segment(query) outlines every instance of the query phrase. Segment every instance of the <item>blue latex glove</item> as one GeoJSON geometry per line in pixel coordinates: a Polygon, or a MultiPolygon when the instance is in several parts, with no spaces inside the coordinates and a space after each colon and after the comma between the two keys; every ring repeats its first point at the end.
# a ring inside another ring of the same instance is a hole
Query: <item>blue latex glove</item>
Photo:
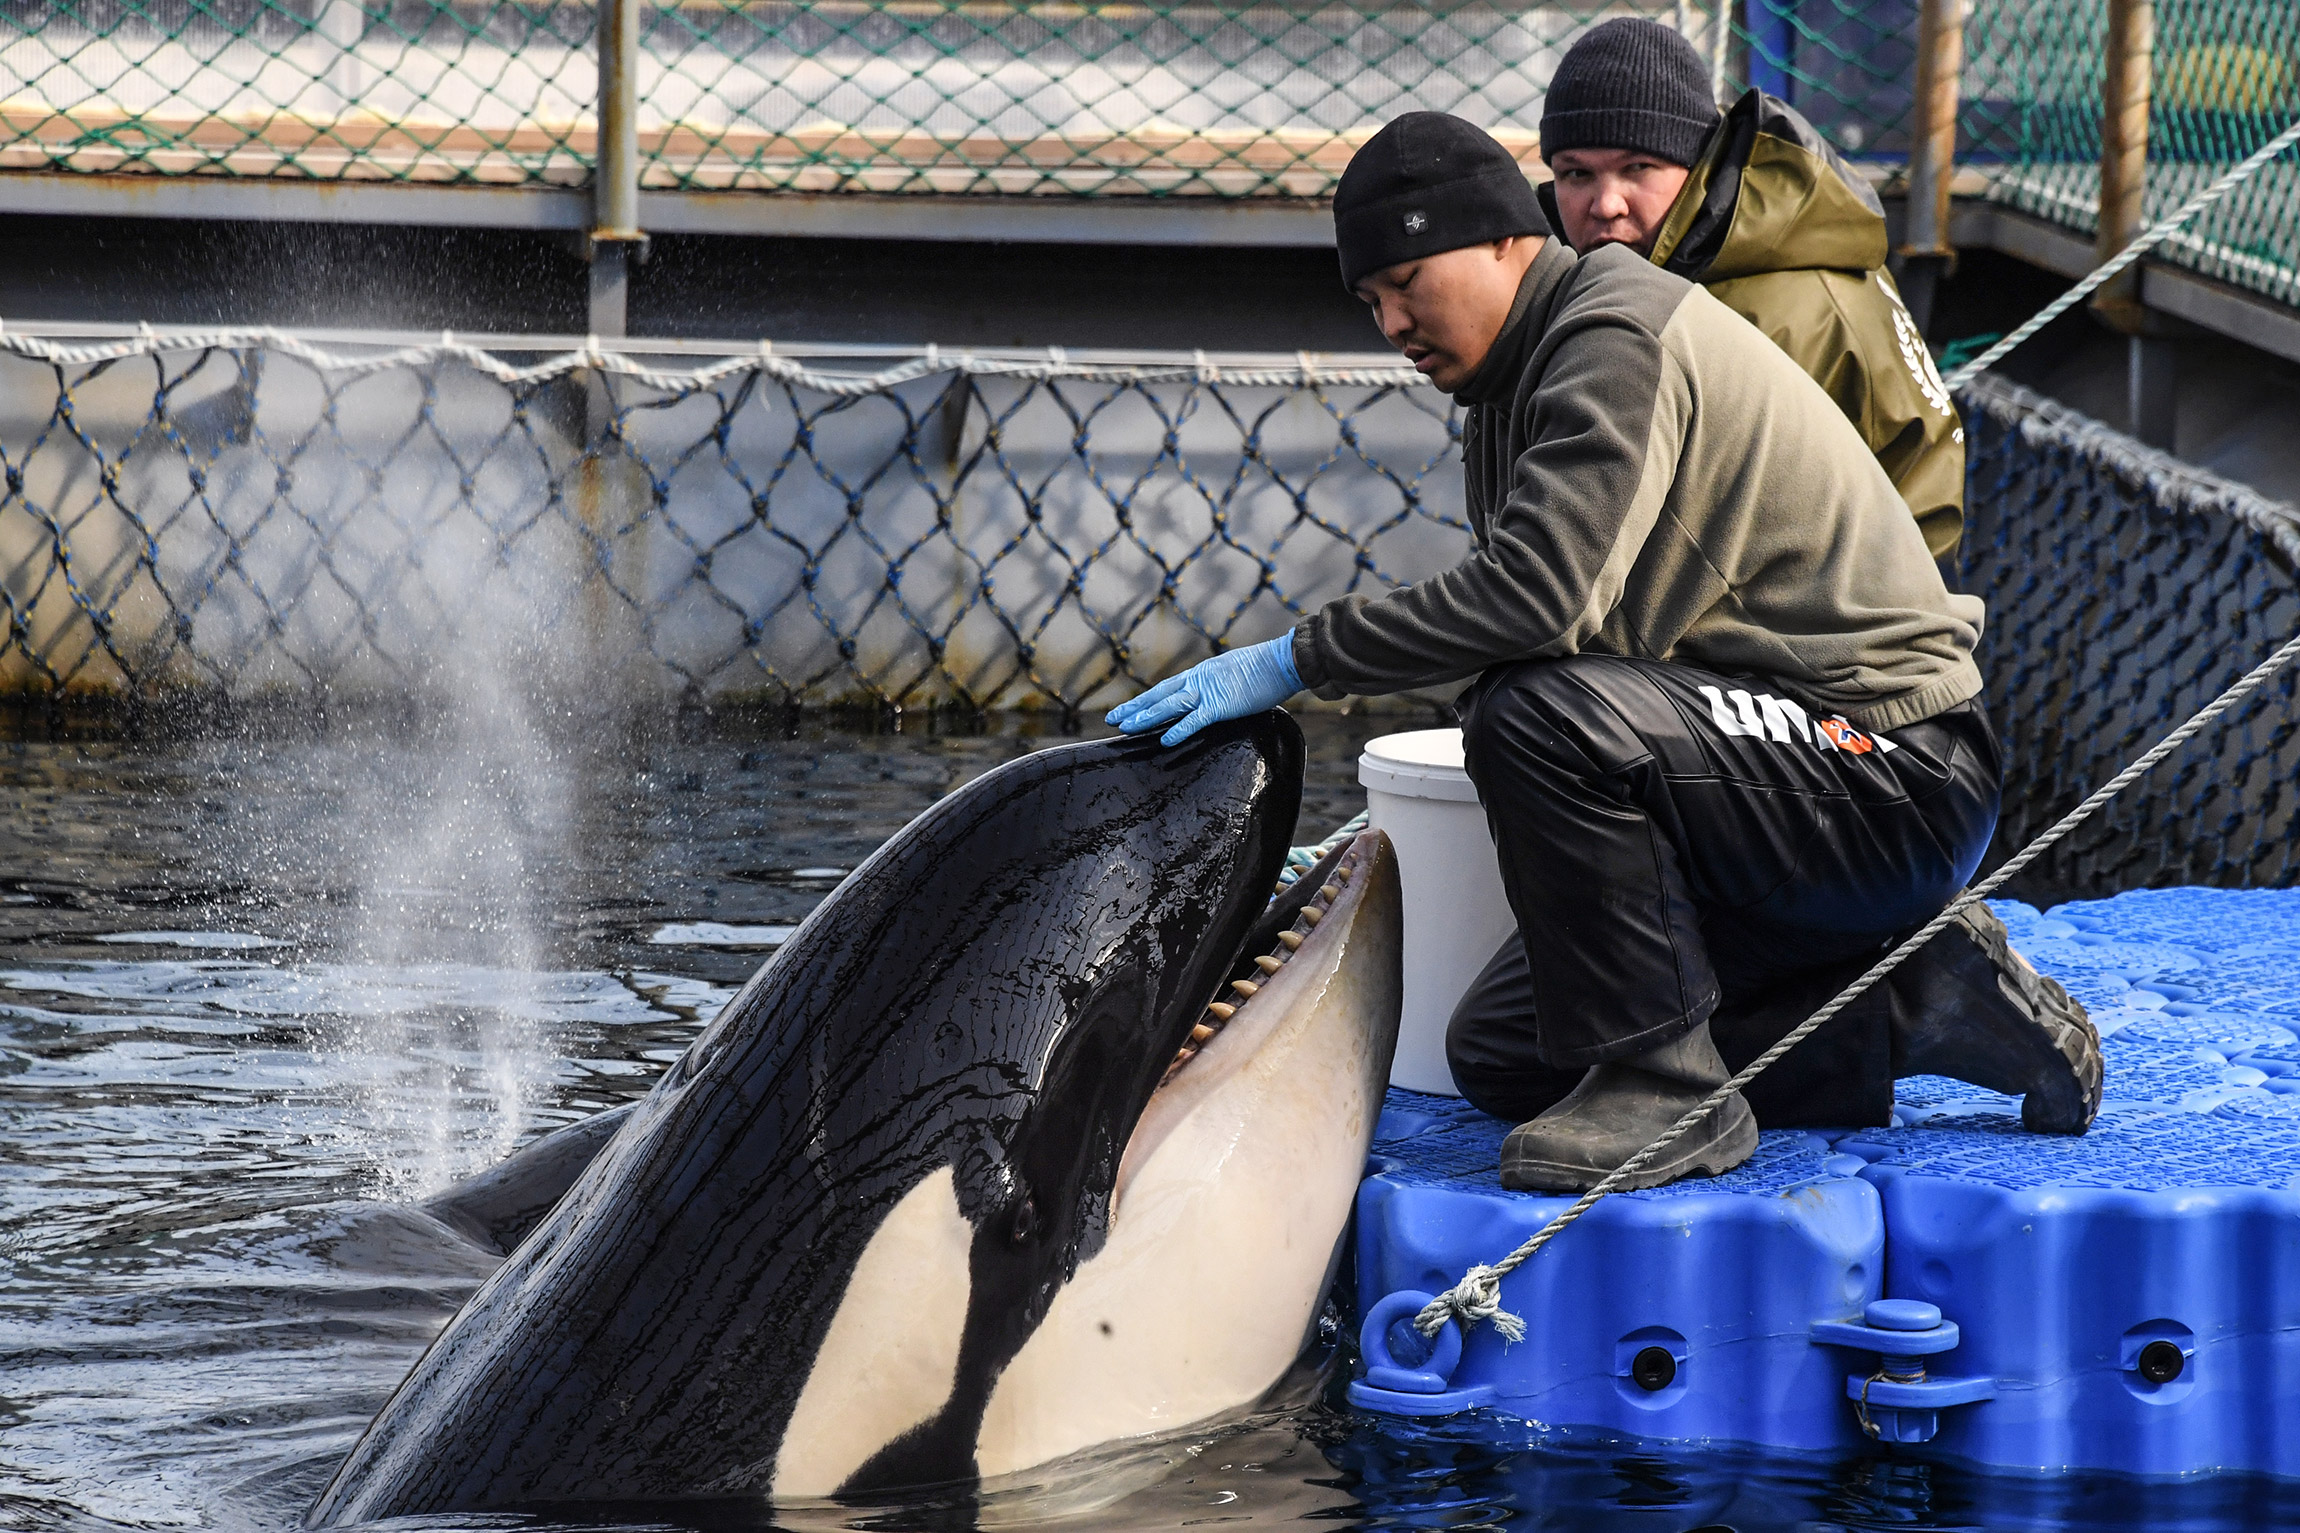
{"type": "Polygon", "coordinates": [[[1104,721],[1132,735],[1173,723],[1160,738],[1163,745],[1174,746],[1212,723],[1243,717],[1272,708],[1303,688],[1293,658],[1293,637],[1291,632],[1264,643],[1217,655],[1157,684],[1140,696],[1111,710],[1104,721]]]}

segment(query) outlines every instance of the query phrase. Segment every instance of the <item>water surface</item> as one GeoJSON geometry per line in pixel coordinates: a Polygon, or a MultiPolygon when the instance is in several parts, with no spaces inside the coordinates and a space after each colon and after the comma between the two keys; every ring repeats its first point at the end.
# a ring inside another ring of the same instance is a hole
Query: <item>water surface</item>
{"type": "MultiPolygon", "coordinates": [[[[0,747],[0,1080],[0,1528],[289,1528],[418,1352],[494,1265],[409,1206],[552,1126],[639,1095],[767,953],[770,944],[909,817],[983,769],[1060,739],[1013,718],[961,734],[714,726],[638,731],[513,708],[129,738],[70,733],[35,719],[0,747]]],[[[2018,1481],[1880,1456],[1842,1462],[1558,1441],[1494,1417],[1412,1427],[1351,1414],[1324,1402],[1118,1458],[1063,1494],[993,1506],[992,1517],[1099,1529],[1336,1523],[1385,1528],[2238,1528],[2300,1523],[2300,1492],[2233,1477],[2149,1486],[2100,1475],[2018,1481]]],[[[1313,839],[1363,805],[1353,763],[1363,739],[1425,719],[1311,717],[1313,765],[1300,839],[1313,839]]],[[[803,1526],[946,1526],[933,1508],[785,1517],[803,1526]]]]}

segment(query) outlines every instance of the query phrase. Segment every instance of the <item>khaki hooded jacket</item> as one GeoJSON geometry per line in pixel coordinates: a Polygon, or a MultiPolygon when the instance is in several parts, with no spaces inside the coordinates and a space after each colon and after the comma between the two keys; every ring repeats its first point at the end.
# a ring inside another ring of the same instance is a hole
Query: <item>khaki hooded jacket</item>
{"type": "MultiPolygon", "coordinates": [[[[1774,341],[1818,383],[1857,428],[1916,519],[1935,558],[1953,554],[1961,536],[1965,438],[1952,399],[1885,266],[1889,246],[1882,207],[1872,189],[1791,106],[1753,89],[1740,98],[1712,132],[1657,235],[1651,258],[1661,268],[1696,282],[1774,341]]],[[[1543,199],[1557,228],[1555,203],[1545,185],[1543,199]]]]}

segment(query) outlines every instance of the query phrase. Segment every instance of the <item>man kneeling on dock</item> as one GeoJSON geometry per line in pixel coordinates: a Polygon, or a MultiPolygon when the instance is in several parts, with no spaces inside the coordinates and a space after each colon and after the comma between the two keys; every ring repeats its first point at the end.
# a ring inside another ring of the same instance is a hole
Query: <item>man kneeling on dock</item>
{"type": "MultiPolygon", "coordinates": [[[[1393,121],[1352,159],[1334,201],[1341,272],[1391,343],[1466,410],[1462,450],[1475,549],[1458,567],[1377,598],[1344,597],[1268,643],[1214,657],[1111,712],[1111,723],[1177,742],[1210,722],[1270,708],[1305,686],[1324,696],[1375,695],[1475,678],[1459,699],[1469,771],[1485,805],[1518,931],[1471,986],[1448,1032],[1449,1063],[1470,1101],[1520,1123],[1501,1151],[1505,1186],[1582,1191],[1618,1166],[1960,892],[1984,853],[1999,809],[1999,747],[1978,703],[1981,600],[1949,593],[1901,496],[1842,411],[1787,355],[1706,291],[1617,244],[1577,257],[1553,238],[1526,178],[1498,142],[1459,118],[1418,112],[1393,121]]],[[[2001,922],[1978,906],[1643,1171],[1632,1186],[1730,1170],[1754,1151],[1757,1127],[1886,1122],[1896,1075],[1943,1074],[2023,1097],[2031,1130],[2081,1134],[2097,1112],[2102,1075],[2097,1036],[2079,1005],[2009,951],[2001,922]]]]}

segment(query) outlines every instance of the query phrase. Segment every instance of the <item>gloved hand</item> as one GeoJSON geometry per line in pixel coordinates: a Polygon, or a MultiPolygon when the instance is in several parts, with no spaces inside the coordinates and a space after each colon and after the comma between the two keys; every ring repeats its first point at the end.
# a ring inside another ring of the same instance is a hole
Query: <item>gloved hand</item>
{"type": "Polygon", "coordinates": [[[1130,734],[1145,732],[1171,722],[1160,743],[1172,747],[1212,723],[1242,717],[1274,707],[1303,688],[1293,658],[1293,637],[1290,632],[1265,643],[1217,655],[1159,683],[1140,696],[1111,710],[1104,721],[1130,734]]]}

